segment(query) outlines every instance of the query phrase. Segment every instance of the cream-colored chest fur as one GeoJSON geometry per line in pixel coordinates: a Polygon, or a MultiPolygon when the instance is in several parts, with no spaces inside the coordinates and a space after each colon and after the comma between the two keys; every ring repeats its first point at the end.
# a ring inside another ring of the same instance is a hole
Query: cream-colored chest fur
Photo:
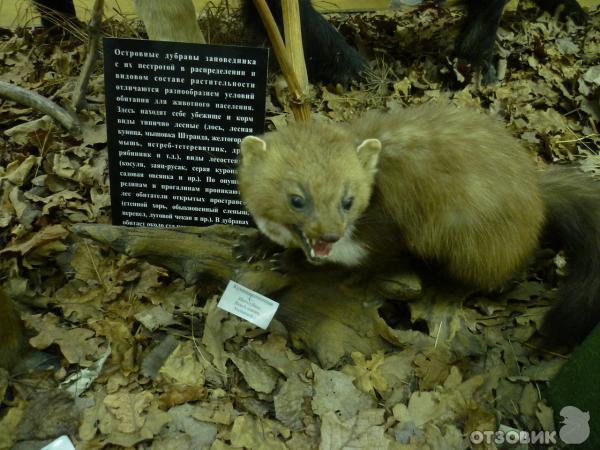
{"type": "Polygon", "coordinates": [[[363,244],[352,237],[352,233],[346,233],[339,241],[334,244],[331,252],[327,258],[327,261],[340,264],[351,267],[360,265],[368,255],[368,251],[363,244]]]}

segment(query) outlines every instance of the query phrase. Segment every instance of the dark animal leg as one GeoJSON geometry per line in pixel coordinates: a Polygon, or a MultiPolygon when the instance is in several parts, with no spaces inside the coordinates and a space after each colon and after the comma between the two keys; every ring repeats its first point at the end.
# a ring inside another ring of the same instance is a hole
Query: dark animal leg
{"type": "Polygon", "coordinates": [[[68,19],[66,20],[76,21],[76,12],[73,4],[73,0],[34,0],[34,3],[39,11],[41,16],[41,22],[43,27],[48,28],[54,27],[62,20],[68,19]]]}
{"type": "Polygon", "coordinates": [[[505,0],[467,0],[467,17],[460,33],[457,39],[455,52],[458,57],[465,60],[475,70],[482,70],[483,74],[483,82],[487,84],[496,81],[496,76],[494,64],[494,47],[498,26],[502,13],[505,4],[505,0]]]}
{"type": "Polygon", "coordinates": [[[285,249],[271,240],[261,233],[257,232],[253,234],[241,237],[237,245],[234,246],[233,251],[236,259],[251,262],[260,260],[264,260],[271,257],[275,254],[283,251],[285,249]]]}
{"type": "MultiPolygon", "coordinates": [[[[353,79],[357,79],[366,66],[366,62],[354,48],[348,45],[339,32],[319,13],[313,7],[310,0],[300,0],[300,11],[304,52],[309,79],[314,82],[318,81],[338,83],[346,85],[353,79]]],[[[262,24],[251,0],[245,0],[243,7],[243,15],[248,25],[255,30],[262,29],[262,24]]],[[[282,14],[280,0],[268,0],[267,2],[280,29],[283,33],[282,22],[282,14]]]]}
{"type": "Polygon", "coordinates": [[[540,8],[553,14],[559,7],[563,7],[560,13],[560,16],[563,20],[569,16],[576,24],[581,25],[585,24],[588,21],[589,17],[577,2],[576,0],[535,0],[535,2],[540,8]]]}

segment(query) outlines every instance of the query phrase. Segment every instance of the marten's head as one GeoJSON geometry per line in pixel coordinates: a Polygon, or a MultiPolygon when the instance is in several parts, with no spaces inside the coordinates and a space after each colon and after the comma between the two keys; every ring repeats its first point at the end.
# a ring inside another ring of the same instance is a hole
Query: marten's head
{"type": "Polygon", "coordinates": [[[381,144],[376,138],[357,142],[345,129],[333,125],[296,123],[278,131],[268,133],[260,137],[248,136],[241,141],[241,157],[238,169],[238,178],[241,197],[260,230],[272,240],[288,248],[301,248],[310,262],[317,263],[324,262],[335,251],[336,243],[352,233],[353,225],[368,206],[376,173],[381,144]]]}

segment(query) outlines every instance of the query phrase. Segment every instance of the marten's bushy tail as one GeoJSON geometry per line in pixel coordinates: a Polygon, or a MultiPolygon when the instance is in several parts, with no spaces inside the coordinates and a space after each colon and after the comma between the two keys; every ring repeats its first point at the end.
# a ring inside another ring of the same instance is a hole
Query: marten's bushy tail
{"type": "Polygon", "coordinates": [[[546,233],[551,240],[558,240],[567,257],[567,275],[559,292],[559,303],[547,314],[541,331],[550,341],[574,344],[583,340],[600,321],[600,182],[574,168],[559,167],[542,172],[540,179],[542,196],[546,211],[546,233]]]}

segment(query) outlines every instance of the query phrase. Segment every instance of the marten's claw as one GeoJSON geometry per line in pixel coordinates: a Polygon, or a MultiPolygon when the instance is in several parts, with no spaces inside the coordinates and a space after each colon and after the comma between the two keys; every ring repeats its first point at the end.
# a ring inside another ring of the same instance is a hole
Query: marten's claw
{"type": "Polygon", "coordinates": [[[253,263],[257,261],[266,259],[277,251],[281,251],[281,247],[271,241],[259,232],[251,235],[245,235],[240,238],[239,242],[232,247],[232,251],[235,259],[241,262],[245,262],[249,264],[253,263]]]}
{"type": "Polygon", "coordinates": [[[295,272],[301,270],[307,266],[308,266],[304,253],[298,249],[286,249],[283,251],[274,253],[269,260],[269,270],[283,274],[295,272]]]}
{"type": "Polygon", "coordinates": [[[268,260],[269,266],[269,270],[275,272],[281,273],[285,273],[286,272],[285,267],[285,265],[283,261],[283,253],[286,253],[284,252],[280,252],[275,254],[268,260]]]}

